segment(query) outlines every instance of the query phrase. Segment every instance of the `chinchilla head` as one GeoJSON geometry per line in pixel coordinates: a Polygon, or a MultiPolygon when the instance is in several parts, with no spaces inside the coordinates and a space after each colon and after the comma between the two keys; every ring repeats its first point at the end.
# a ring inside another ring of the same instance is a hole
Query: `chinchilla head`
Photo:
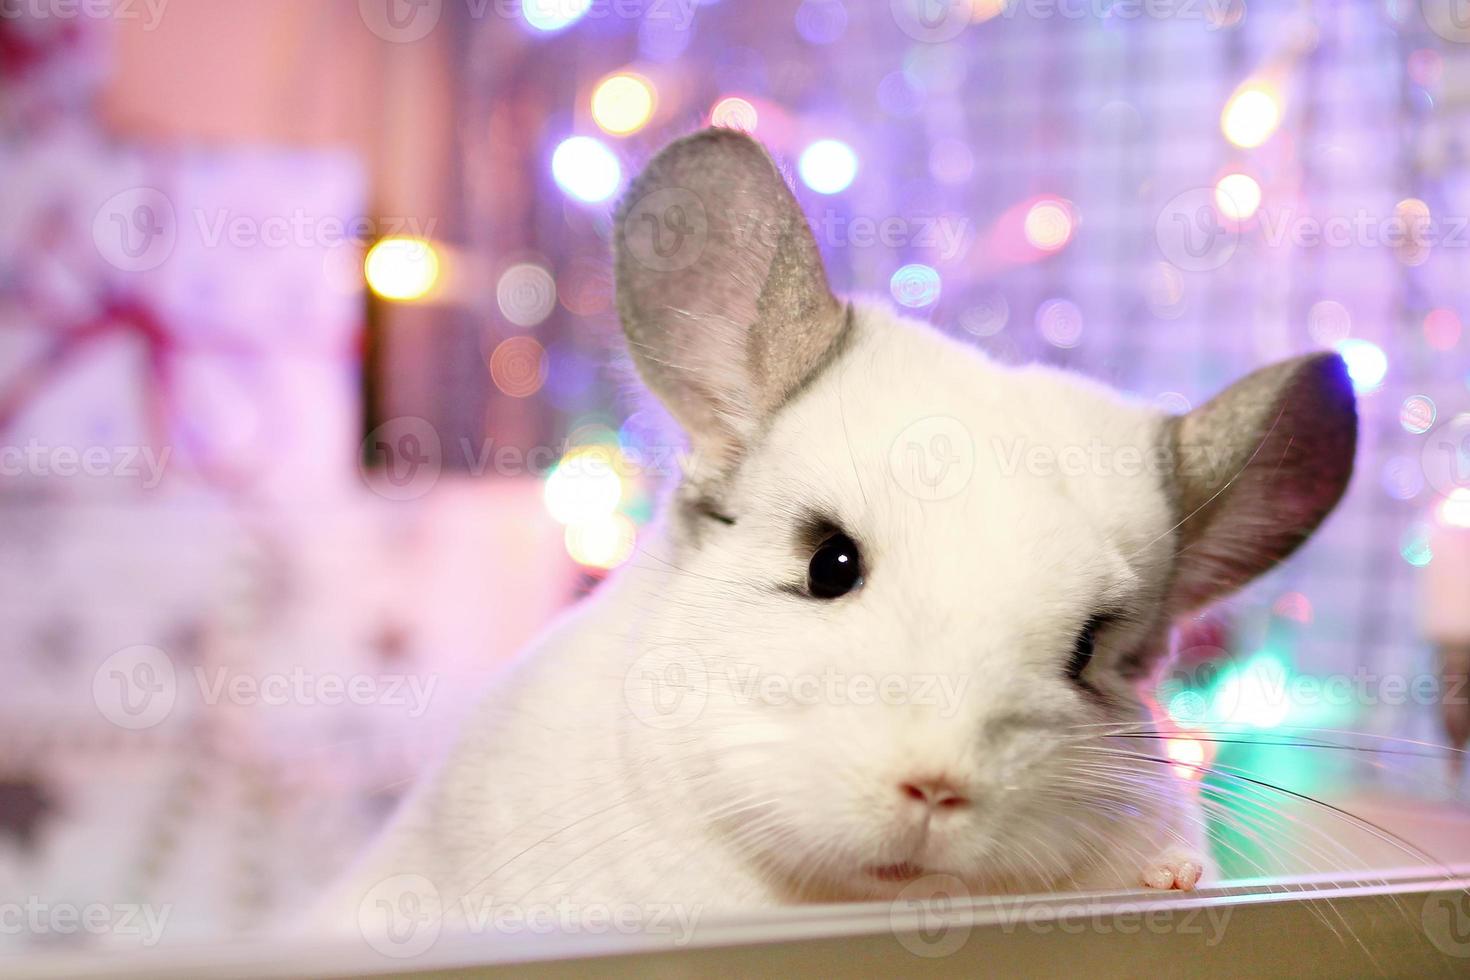
{"type": "Polygon", "coordinates": [[[1088,754],[1111,729],[1143,718],[1140,688],[1160,661],[1170,618],[1226,594],[1291,554],[1334,507],[1350,478],[1357,431],[1353,393],[1340,358],[1315,354],[1261,369],[1186,416],[1170,416],[1057,369],[1003,367],[923,324],[831,294],[814,237],[781,174],[759,144],[738,132],[709,130],[673,143],[649,163],[621,206],[616,227],[617,305],[640,375],[688,435],[692,461],[667,515],[670,531],[655,599],[642,616],[628,682],[628,745],[659,777],[651,782],[708,826],[714,838],[799,895],[882,896],[918,872],[944,872],[986,888],[1005,882],[1058,883],[1106,857],[1120,813],[1146,820],[1170,768],[1143,764],[1115,778],[1088,754]]]}

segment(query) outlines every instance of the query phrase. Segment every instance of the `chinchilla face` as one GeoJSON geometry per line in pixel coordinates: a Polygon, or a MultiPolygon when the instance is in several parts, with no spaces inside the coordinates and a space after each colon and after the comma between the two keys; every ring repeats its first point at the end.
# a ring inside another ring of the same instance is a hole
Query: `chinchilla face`
{"type": "Polygon", "coordinates": [[[672,803],[691,810],[716,840],[796,897],[858,897],[888,895],[919,874],[946,873],[989,891],[1060,884],[1117,857],[1121,821],[1146,822],[1176,805],[1169,766],[1123,767],[1096,752],[1111,734],[1146,719],[1140,688],[1160,660],[1170,617],[1228,592],[1288,555],[1332,509],[1350,477],[1356,427],[1351,388],[1335,356],[1314,355],[1261,370],[1186,417],[1169,417],[1059,370],[1003,367],[921,324],[831,296],[814,241],[781,176],[759,145],[735,132],[707,131],[673,144],[651,162],[627,198],[617,224],[618,298],[625,329],[639,372],[688,433],[694,459],[669,513],[670,533],[656,595],[636,631],[637,648],[626,742],[672,803]]]}

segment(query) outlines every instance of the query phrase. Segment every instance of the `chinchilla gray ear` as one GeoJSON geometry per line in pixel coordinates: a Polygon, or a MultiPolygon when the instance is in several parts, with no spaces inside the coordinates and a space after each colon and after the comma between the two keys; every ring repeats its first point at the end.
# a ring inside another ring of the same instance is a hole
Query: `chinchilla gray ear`
{"type": "Polygon", "coordinates": [[[1333,353],[1319,353],[1282,362],[1254,372],[1191,413],[1172,419],[1165,432],[1174,465],[1173,489],[1177,505],[1178,552],[1171,604],[1174,614],[1196,608],[1238,588],[1287,557],[1310,536],[1341,498],[1352,474],[1357,435],[1357,415],[1353,388],[1343,360],[1333,353]]]}
{"type": "Polygon", "coordinates": [[[847,309],[831,294],[814,237],[783,177],[761,145],[737,130],[709,129],[678,140],[659,152],[633,184],[618,210],[615,232],[616,289],[619,313],[631,353],[641,376],[689,435],[699,476],[714,477],[734,464],[764,421],[836,351],[849,323],[847,309]]]}

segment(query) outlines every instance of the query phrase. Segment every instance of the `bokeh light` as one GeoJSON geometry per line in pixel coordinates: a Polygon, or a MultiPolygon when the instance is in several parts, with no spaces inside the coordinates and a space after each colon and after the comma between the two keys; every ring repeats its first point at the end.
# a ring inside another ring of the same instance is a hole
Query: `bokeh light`
{"type": "Polygon", "coordinates": [[[1256,84],[1237,91],[1226,104],[1221,117],[1221,130],[1230,142],[1242,148],[1254,148],[1265,142],[1274,132],[1281,120],[1281,107],[1278,95],[1268,86],[1256,84]]]}
{"type": "Polygon", "coordinates": [[[1262,191],[1256,180],[1246,174],[1237,172],[1226,175],[1218,181],[1215,188],[1214,197],[1218,209],[1225,217],[1242,222],[1255,214],[1262,200],[1262,191]]]}
{"type": "Polygon", "coordinates": [[[498,279],[496,290],[497,304],[503,316],[516,326],[533,327],[544,321],[555,307],[557,294],[555,281],[550,272],[543,267],[533,263],[520,263],[507,268],[498,279]]]}
{"type": "Polygon", "coordinates": [[[1425,476],[1423,468],[1416,459],[1412,459],[1406,456],[1396,456],[1389,459],[1384,465],[1381,476],[1381,481],[1384,491],[1393,499],[1406,501],[1414,499],[1423,491],[1425,484],[1425,476]]]}
{"type": "Polygon", "coordinates": [[[580,20],[591,8],[593,0],[522,0],[521,7],[523,18],[526,24],[537,31],[549,33],[562,30],[580,20]]]}
{"type": "Polygon", "coordinates": [[[1351,331],[1351,315],[1343,304],[1335,300],[1319,300],[1313,304],[1308,313],[1308,332],[1314,341],[1326,347],[1334,347],[1348,337],[1351,331]]]}
{"type": "Polygon", "coordinates": [[[1387,374],[1389,366],[1387,355],[1379,346],[1369,341],[1358,339],[1347,339],[1336,344],[1336,350],[1343,358],[1355,389],[1360,394],[1375,391],[1381,386],[1387,374]]]}
{"type": "Polygon", "coordinates": [[[1400,554],[1407,563],[1415,567],[1426,567],[1433,561],[1432,530],[1428,524],[1423,522],[1415,522],[1407,528],[1401,540],[1400,554]]]}
{"type": "Polygon", "coordinates": [[[1437,516],[1440,522],[1446,526],[1461,529],[1470,529],[1470,488],[1455,488],[1440,504],[1437,511],[1437,516]]]}
{"type": "Polygon", "coordinates": [[[856,153],[847,144],[835,139],[823,139],[810,144],[801,153],[798,162],[798,171],[802,180],[809,188],[818,193],[830,195],[840,193],[851,185],[858,171],[858,159],[856,153]]]}
{"type": "Polygon", "coordinates": [[[1182,392],[1167,391],[1159,394],[1153,400],[1153,404],[1157,409],[1172,415],[1180,415],[1188,413],[1192,408],[1192,401],[1182,392]]]}
{"type": "Polygon", "coordinates": [[[1169,738],[1166,742],[1166,754],[1175,764],[1173,768],[1176,774],[1184,779],[1195,780],[1202,778],[1205,772],[1204,766],[1207,758],[1206,747],[1198,738],[1186,737],[1169,738]]]}
{"type": "Polygon", "coordinates": [[[1185,280],[1180,270],[1168,261],[1153,263],[1146,276],[1144,292],[1146,302],[1151,312],[1159,318],[1168,320],[1177,319],[1185,310],[1185,280]]]}
{"type": "Polygon", "coordinates": [[[1080,342],[1083,330],[1083,317],[1080,308],[1068,299],[1050,299],[1039,305],[1035,318],[1036,328],[1043,338],[1050,344],[1058,348],[1067,349],[1076,347],[1080,342]]]}
{"type": "Polygon", "coordinates": [[[1310,625],[1313,620],[1313,609],[1312,604],[1307,596],[1300,592],[1287,592],[1280,596],[1273,605],[1273,612],[1281,617],[1303,625],[1310,625]]]}
{"type": "Polygon", "coordinates": [[[1172,721],[1179,725],[1190,726],[1202,724],[1208,720],[1209,703],[1199,691],[1185,690],[1171,696],[1166,706],[1166,711],[1172,721]]]}
{"type": "Polygon", "coordinates": [[[810,43],[820,45],[832,44],[842,38],[848,25],[848,16],[845,6],[838,0],[805,0],[797,8],[794,19],[797,34],[810,43]]]}
{"type": "Polygon", "coordinates": [[[757,109],[749,100],[736,96],[729,96],[719,100],[713,107],[710,114],[710,125],[718,127],[740,130],[746,132],[754,132],[758,126],[759,118],[757,109]]]}
{"type": "Polygon", "coordinates": [[[1065,246],[1072,236],[1074,224],[1072,211],[1064,201],[1045,197],[1033,204],[1026,214],[1023,227],[1026,239],[1035,248],[1048,252],[1058,251],[1065,246]]]}
{"type": "Polygon", "coordinates": [[[489,369],[492,381],[498,390],[510,397],[519,398],[529,397],[539,392],[545,382],[547,370],[545,350],[536,339],[526,336],[517,336],[505,339],[496,346],[489,360],[489,369]]]}
{"type": "Polygon", "coordinates": [[[649,122],[656,107],[656,90],[649,80],[639,75],[623,72],[606,77],[594,88],[591,98],[591,113],[596,124],[604,131],[612,135],[622,136],[637,132],[649,122]]]}
{"type": "Polygon", "coordinates": [[[1423,434],[1433,427],[1437,414],[1437,407],[1432,399],[1425,395],[1414,395],[1405,399],[1400,409],[1400,423],[1405,430],[1413,434],[1423,434]]]}
{"type": "Polygon", "coordinates": [[[585,567],[604,570],[610,570],[624,564],[632,554],[636,544],[636,527],[629,518],[621,514],[613,513],[593,520],[568,525],[565,530],[564,541],[568,553],[573,560],[585,567]]]}
{"type": "Polygon", "coordinates": [[[877,100],[886,112],[897,118],[907,118],[913,116],[922,109],[924,102],[924,93],[904,70],[892,71],[880,81],[877,90],[877,100]]]}
{"type": "Polygon", "coordinates": [[[621,167],[616,156],[600,141],[592,137],[576,136],[565,140],[558,145],[552,156],[552,173],[556,182],[565,193],[578,200],[588,203],[597,203],[609,199],[617,190],[622,178],[621,167]]]}
{"type": "Polygon", "coordinates": [[[612,278],[606,262],[600,258],[579,257],[570,261],[558,274],[556,282],[557,299],[569,311],[580,316],[595,316],[611,310],[613,295],[612,278]]]}
{"type": "Polygon", "coordinates": [[[1461,339],[1463,328],[1461,320],[1454,310],[1440,307],[1430,310],[1424,318],[1423,327],[1426,343],[1433,349],[1446,352],[1455,348],[1461,339]]]}
{"type": "Polygon", "coordinates": [[[1391,241],[1395,255],[1403,265],[1416,266],[1423,264],[1432,252],[1432,239],[1430,234],[1432,219],[1431,211],[1426,202],[1418,198],[1407,198],[1396,203],[1394,211],[1394,237],[1391,241]]]}
{"type": "Polygon", "coordinates": [[[915,263],[903,266],[894,273],[890,281],[890,290],[894,300],[906,307],[919,308],[931,305],[939,298],[941,287],[941,278],[938,272],[930,266],[915,263]]]}
{"type": "Polygon", "coordinates": [[[406,236],[392,236],[381,239],[369,250],[364,260],[364,277],[370,289],[384,299],[402,302],[409,302],[424,298],[433,290],[439,279],[441,268],[440,258],[434,245],[426,239],[406,236]]]}
{"type": "Polygon", "coordinates": [[[1406,61],[1406,67],[1409,75],[1416,84],[1429,88],[1438,84],[1443,71],[1443,60],[1439,53],[1431,48],[1420,48],[1410,53],[1406,61]]]}
{"type": "Polygon", "coordinates": [[[1291,713],[1292,705],[1288,672],[1280,660],[1274,656],[1263,653],[1255,656],[1226,677],[1213,696],[1211,715],[1217,722],[1259,729],[1275,728],[1283,724],[1291,713]]]}
{"type": "Polygon", "coordinates": [[[990,337],[1004,330],[1009,320],[1010,310],[1009,304],[1004,295],[998,292],[990,292],[979,297],[976,303],[965,310],[959,317],[960,326],[968,333],[977,337],[990,337]]]}
{"type": "Polygon", "coordinates": [[[547,476],[544,486],[543,498],[548,511],[555,520],[565,525],[584,524],[608,517],[615,512],[623,496],[623,483],[620,472],[626,462],[615,447],[601,444],[577,446],[566,453],[547,476]]]}

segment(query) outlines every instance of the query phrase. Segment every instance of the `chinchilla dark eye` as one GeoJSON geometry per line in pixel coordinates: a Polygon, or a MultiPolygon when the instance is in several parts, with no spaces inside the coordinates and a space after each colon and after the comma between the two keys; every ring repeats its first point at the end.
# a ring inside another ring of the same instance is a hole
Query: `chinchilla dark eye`
{"type": "Polygon", "coordinates": [[[1075,681],[1079,679],[1092,659],[1095,651],[1096,633],[1102,623],[1102,617],[1093,617],[1083,628],[1076,638],[1066,670],[1069,678],[1075,681]]]}
{"type": "Polygon", "coordinates": [[[834,599],[851,591],[862,584],[862,572],[859,551],[852,539],[842,532],[837,532],[826,538],[817,548],[811,558],[808,571],[808,590],[813,597],[824,599],[834,599]]]}

